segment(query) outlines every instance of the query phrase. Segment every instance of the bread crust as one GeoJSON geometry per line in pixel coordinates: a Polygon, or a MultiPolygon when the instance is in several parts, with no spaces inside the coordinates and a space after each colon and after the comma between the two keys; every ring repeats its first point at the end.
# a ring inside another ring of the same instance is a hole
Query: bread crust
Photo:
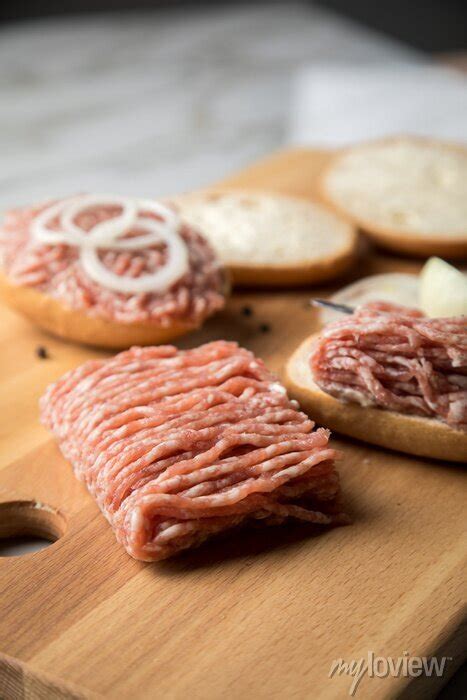
{"type": "MultiPolygon", "coordinates": [[[[336,200],[328,190],[326,182],[328,176],[341,159],[353,151],[353,146],[338,151],[332,156],[324,167],[317,182],[317,194],[321,202],[341,217],[350,221],[378,245],[389,250],[415,257],[425,257],[436,256],[455,259],[462,259],[467,257],[467,230],[461,234],[447,238],[442,232],[435,235],[421,232],[414,234],[412,230],[392,229],[365,218],[357,216],[348,210],[336,200]]],[[[357,148],[370,147],[387,143],[396,143],[408,139],[462,153],[467,155],[467,149],[461,145],[418,136],[395,136],[359,144],[357,148]]]]}
{"type": "Polygon", "coordinates": [[[324,392],[314,383],[309,366],[309,358],[312,344],[319,334],[313,334],[301,344],[288,360],[285,370],[284,383],[291,396],[299,402],[302,408],[316,422],[342,434],[376,445],[418,456],[456,462],[465,462],[467,454],[467,433],[453,428],[435,419],[403,414],[393,411],[344,402],[324,392]]]}
{"type": "Polygon", "coordinates": [[[180,336],[196,329],[201,325],[175,322],[168,327],[162,327],[150,322],[126,323],[111,321],[90,315],[80,310],[70,308],[53,297],[30,287],[15,285],[2,273],[0,273],[0,295],[10,307],[14,309],[43,329],[65,340],[102,348],[120,350],[136,345],[154,345],[168,343],[180,336]]]}
{"type": "Polygon", "coordinates": [[[336,278],[344,274],[353,264],[357,256],[356,250],[350,247],[338,255],[328,257],[314,263],[304,264],[300,266],[247,266],[229,265],[225,263],[232,275],[233,283],[239,286],[270,287],[283,287],[300,286],[308,284],[320,284],[336,278]]]}
{"type": "MultiPolygon", "coordinates": [[[[358,255],[358,233],[353,225],[348,223],[348,232],[347,239],[335,254],[324,256],[318,260],[305,260],[299,264],[289,265],[285,264],[273,265],[253,263],[238,264],[223,260],[224,265],[229,269],[234,285],[258,287],[287,287],[322,283],[336,278],[345,273],[355,261],[358,255]]],[[[312,200],[259,190],[250,191],[233,188],[216,188],[185,195],[178,196],[170,200],[175,203],[204,200],[217,195],[230,195],[252,197],[256,195],[272,197],[280,197],[284,199],[300,202],[320,203],[312,200]]],[[[345,225],[347,217],[341,217],[345,225]]]]}

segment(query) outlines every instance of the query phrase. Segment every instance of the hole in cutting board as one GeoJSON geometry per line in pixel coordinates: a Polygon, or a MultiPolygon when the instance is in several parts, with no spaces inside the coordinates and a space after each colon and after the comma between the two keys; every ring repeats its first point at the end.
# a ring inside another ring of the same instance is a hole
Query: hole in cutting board
{"type": "Polygon", "coordinates": [[[38,551],[50,545],[64,535],[66,530],[66,521],[63,515],[51,507],[36,501],[13,501],[0,504],[0,557],[17,556],[38,551]]]}

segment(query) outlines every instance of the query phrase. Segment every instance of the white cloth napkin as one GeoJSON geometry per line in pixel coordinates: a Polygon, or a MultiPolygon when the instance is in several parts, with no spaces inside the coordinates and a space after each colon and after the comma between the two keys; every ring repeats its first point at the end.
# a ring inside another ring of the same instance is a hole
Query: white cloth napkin
{"type": "Polygon", "coordinates": [[[454,69],[440,67],[430,64],[395,63],[388,65],[375,66],[349,65],[317,65],[303,69],[298,75],[293,88],[293,96],[289,127],[289,142],[295,144],[311,144],[319,146],[338,146],[392,134],[417,134],[459,141],[467,141],[467,79],[454,69]]]}

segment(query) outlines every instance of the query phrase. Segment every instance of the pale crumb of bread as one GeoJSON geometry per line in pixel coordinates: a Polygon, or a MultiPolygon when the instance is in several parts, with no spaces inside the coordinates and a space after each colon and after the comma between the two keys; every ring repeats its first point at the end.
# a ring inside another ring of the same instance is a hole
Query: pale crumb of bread
{"type": "MultiPolygon", "coordinates": [[[[348,305],[354,308],[365,303],[377,301],[389,302],[413,308],[419,308],[420,304],[419,293],[419,276],[411,273],[383,273],[362,278],[344,287],[328,298],[335,303],[348,305]]],[[[328,308],[320,308],[319,313],[319,321],[323,326],[342,318],[342,313],[328,308]]]]}
{"type": "Polygon", "coordinates": [[[182,218],[200,230],[209,240],[222,260],[229,265],[267,265],[281,267],[285,265],[301,265],[333,255],[349,244],[349,225],[320,205],[309,201],[261,193],[229,193],[207,194],[183,198],[177,201],[182,218]]]}
{"type": "Polygon", "coordinates": [[[419,233],[425,237],[436,236],[455,237],[465,233],[467,238],[467,149],[457,149],[438,142],[407,137],[353,147],[337,159],[325,175],[324,189],[328,197],[351,216],[395,231],[405,231],[415,234],[419,233]]]}

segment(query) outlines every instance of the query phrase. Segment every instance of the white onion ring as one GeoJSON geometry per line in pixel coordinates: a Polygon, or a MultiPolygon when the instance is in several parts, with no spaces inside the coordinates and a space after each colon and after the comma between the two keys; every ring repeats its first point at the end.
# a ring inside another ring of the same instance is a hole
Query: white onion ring
{"type": "Polygon", "coordinates": [[[170,234],[171,229],[167,227],[166,223],[161,221],[152,219],[148,217],[137,217],[133,226],[134,229],[139,229],[148,230],[149,233],[142,235],[138,235],[113,241],[112,243],[102,244],[99,239],[95,243],[93,231],[91,238],[92,238],[90,247],[95,248],[109,248],[123,250],[135,250],[142,249],[161,242],[166,234],[170,234]]]}
{"type": "Polygon", "coordinates": [[[45,209],[34,218],[31,224],[31,234],[38,243],[49,245],[63,244],[79,246],[84,245],[84,235],[63,231],[62,232],[49,229],[46,224],[58,216],[61,218],[62,212],[65,207],[75,201],[75,198],[70,198],[56,203],[45,209]]]}
{"type": "Polygon", "coordinates": [[[31,233],[37,242],[48,245],[65,244],[78,247],[80,251],[80,261],[87,275],[100,285],[121,293],[136,294],[148,292],[164,292],[185,274],[189,267],[189,258],[186,244],[178,232],[180,223],[178,215],[168,207],[156,201],[109,196],[82,195],[58,202],[49,207],[35,217],[31,225],[31,233]],[[159,243],[165,243],[167,247],[167,263],[153,273],[143,274],[136,278],[118,275],[107,268],[99,259],[98,250],[104,248],[120,250],[140,250],[159,243]],[[87,233],[74,222],[78,215],[90,207],[107,206],[121,206],[122,212],[117,216],[97,224],[87,233]],[[53,231],[47,227],[51,220],[59,217],[61,231],[53,231]],[[141,229],[149,233],[122,239],[131,229],[141,229]],[[138,215],[138,211],[155,214],[158,219],[138,215]]]}
{"type": "MultiPolygon", "coordinates": [[[[155,242],[164,242],[167,246],[167,263],[153,273],[140,275],[136,278],[118,275],[107,268],[100,260],[96,248],[88,246],[81,249],[81,261],[84,269],[91,279],[114,291],[132,294],[137,294],[147,292],[164,291],[176,281],[183,276],[188,268],[188,253],[186,245],[177,232],[169,229],[162,233],[154,225],[153,230],[154,237],[150,244],[154,245],[155,242]]],[[[150,229],[153,225],[159,223],[149,219],[137,219],[137,227],[150,229]]],[[[151,234],[140,238],[148,239],[151,234]]]]}
{"type": "MultiPolygon", "coordinates": [[[[84,195],[74,199],[62,213],[61,220],[62,227],[67,231],[79,237],[82,237],[82,229],[74,221],[80,213],[95,206],[120,206],[123,211],[117,216],[106,220],[95,225],[92,230],[92,235],[94,243],[110,243],[127,231],[131,229],[136,220],[138,207],[136,201],[123,197],[109,196],[84,195]]],[[[85,237],[88,239],[89,235],[85,237]]]]}

